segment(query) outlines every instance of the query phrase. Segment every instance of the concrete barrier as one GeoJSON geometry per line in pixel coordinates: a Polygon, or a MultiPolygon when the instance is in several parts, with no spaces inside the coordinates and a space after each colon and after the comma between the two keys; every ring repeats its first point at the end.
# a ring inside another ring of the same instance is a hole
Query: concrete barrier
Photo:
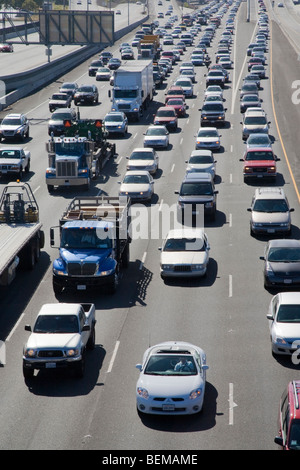
{"type": "MultiPolygon", "coordinates": [[[[50,83],[74,68],[89,58],[100,52],[103,48],[96,46],[82,46],[80,49],[72,52],[51,62],[19,74],[0,76],[0,78],[7,93],[0,98],[0,111],[22,98],[50,83]]],[[[115,32],[114,37],[114,41],[116,41],[136,28],[141,24],[147,21],[149,17],[143,15],[142,19],[134,23],[115,32]]]]}

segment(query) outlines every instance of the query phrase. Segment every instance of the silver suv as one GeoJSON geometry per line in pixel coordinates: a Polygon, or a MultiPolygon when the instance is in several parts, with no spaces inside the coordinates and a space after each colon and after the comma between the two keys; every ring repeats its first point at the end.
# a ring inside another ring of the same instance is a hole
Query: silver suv
{"type": "Polygon", "coordinates": [[[0,127],[0,141],[3,139],[11,140],[15,140],[19,139],[23,141],[24,139],[29,137],[29,122],[26,116],[22,114],[9,114],[5,116],[1,122],[0,127]]]}
{"type": "Polygon", "coordinates": [[[257,188],[253,197],[251,207],[247,209],[251,213],[250,224],[250,231],[251,235],[259,234],[266,235],[272,235],[277,234],[290,235],[291,231],[291,217],[290,213],[295,210],[290,207],[287,198],[282,188],[274,187],[265,187],[261,188],[257,188]]]}

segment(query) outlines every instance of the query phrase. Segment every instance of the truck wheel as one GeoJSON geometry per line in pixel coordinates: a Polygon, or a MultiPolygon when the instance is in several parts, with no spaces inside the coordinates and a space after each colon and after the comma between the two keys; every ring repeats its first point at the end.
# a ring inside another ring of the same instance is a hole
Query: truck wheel
{"type": "Polygon", "coordinates": [[[92,329],[89,339],[87,343],[87,349],[92,350],[95,348],[95,329],[93,326],[92,329]]]}
{"type": "Polygon", "coordinates": [[[83,352],[82,354],[82,358],[75,366],[75,370],[74,368],[75,375],[77,378],[81,378],[84,376],[85,370],[85,352],[83,352]]]}
{"type": "Polygon", "coordinates": [[[32,369],[26,368],[23,364],[23,375],[24,379],[29,379],[33,377],[34,373],[34,369],[32,369]]]}
{"type": "Polygon", "coordinates": [[[48,191],[50,193],[52,193],[54,190],[54,185],[47,185],[48,191]]]}
{"type": "Polygon", "coordinates": [[[108,286],[108,293],[110,294],[114,294],[117,290],[118,281],[118,277],[117,274],[115,274],[113,280],[108,286]]]}
{"type": "Polygon", "coordinates": [[[35,239],[27,245],[22,251],[20,255],[20,259],[22,267],[26,270],[31,270],[34,268],[36,260],[36,244],[35,239]]]}
{"type": "Polygon", "coordinates": [[[25,173],[29,173],[30,169],[30,161],[29,159],[27,166],[25,168],[25,173]]]}
{"type": "Polygon", "coordinates": [[[129,250],[129,243],[127,243],[126,247],[122,254],[122,265],[124,268],[128,268],[129,264],[130,257],[129,250]]]}
{"type": "Polygon", "coordinates": [[[55,296],[57,296],[61,294],[62,294],[63,290],[63,286],[62,286],[58,283],[56,282],[54,278],[53,277],[52,286],[53,284],[53,289],[55,296]]]}

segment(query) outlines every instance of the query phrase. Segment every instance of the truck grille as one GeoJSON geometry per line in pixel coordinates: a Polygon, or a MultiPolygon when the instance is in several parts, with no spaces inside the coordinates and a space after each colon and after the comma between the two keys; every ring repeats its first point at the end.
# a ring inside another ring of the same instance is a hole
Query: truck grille
{"type": "Polygon", "coordinates": [[[64,355],[62,350],[40,350],[38,353],[38,357],[45,358],[54,358],[63,357],[63,355],[64,355]]]}
{"type": "Polygon", "coordinates": [[[119,110],[129,111],[130,109],[130,104],[119,104],[118,109],[119,107],[119,110]]]}
{"type": "Polygon", "coordinates": [[[97,264],[95,263],[69,263],[68,266],[68,274],[72,276],[83,276],[88,275],[86,276],[91,276],[95,275],[97,268],[97,264]]]}
{"type": "Polygon", "coordinates": [[[179,272],[190,272],[192,270],[190,265],[175,265],[174,267],[174,271],[179,272]]]}
{"type": "Polygon", "coordinates": [[[77,162],[73,161],[57,161],[56,164],[56,171],[57,177],[77,177],[77,162]]]}

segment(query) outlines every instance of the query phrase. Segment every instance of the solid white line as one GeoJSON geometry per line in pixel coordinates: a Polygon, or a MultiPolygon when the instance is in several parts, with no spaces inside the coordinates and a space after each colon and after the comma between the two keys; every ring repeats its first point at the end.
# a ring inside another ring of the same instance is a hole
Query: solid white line
{"type": "Polygon", "coordinates": [[[140,268],[138,269],[142,270],[143,268],[143,266],[145,262],[147,254],[147,252],[144,252],[140,265],[140,268]]]}
{"type": "Polygon", "coordinates": [[[232,297],[232,275],[229,275],[229,297],[232,297]]]}
{"type": "Polygon", "coordinates": [[[33,191],[34,195],[40,188],[40,186],[39,186],[34,190],[33,191]]]}
{"type": "Polygon", "coordinates": [[[22,320],[25,314],[26,313],[23,313],[18,320],[14,326],[6,339],[6,342],[10,341],[11,338],[13,334],[17,328],[19,324],[22,320]]]}
{"type": "Polygon", "coordinates": [[[116,356],[120,343],[120,341],[117,341],[115,345],[115,346],[112,357],[109,364],[107,371],[107,373],[110,373],[112,369],[116,356]]]}
{"type": "Polygon", "coordinates": [[[121,161],[123,157],[122,155],[117,162],[118,165],[121,161]]]}

